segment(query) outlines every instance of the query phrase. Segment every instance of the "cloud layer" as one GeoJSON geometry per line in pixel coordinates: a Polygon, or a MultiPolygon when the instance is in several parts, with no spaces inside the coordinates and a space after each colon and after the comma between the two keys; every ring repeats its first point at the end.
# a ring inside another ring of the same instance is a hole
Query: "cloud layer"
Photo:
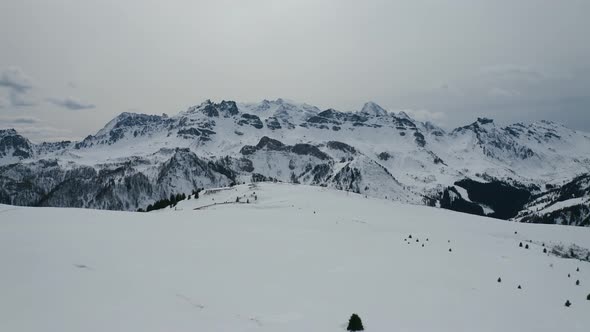
{"type": "Polygon", "coordinates": [[[68,97],[64,98],[48,98],[47,101],[57,106],[59,106],[66,109],[73,110],[82,110],[95,108],[95,105],[93,104],[83,102],[75,98],[71,97],[68,97]]]}
{"type": "Polygon", "coordinates": [[[16,67],[10,67],[0,72],[0,87],[5,87],[11,90],[16,93],[22,94],[31,89],[33,86],[30,78],[25,75],[20,68],[16,67]]]}

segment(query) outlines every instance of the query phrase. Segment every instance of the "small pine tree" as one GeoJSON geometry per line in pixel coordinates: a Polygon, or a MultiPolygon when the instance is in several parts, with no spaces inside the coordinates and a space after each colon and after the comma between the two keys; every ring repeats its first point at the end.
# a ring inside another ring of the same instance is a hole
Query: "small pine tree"
{"type": "Polygon", "coordinates": [[[518,285],[517,289],[522,289],[521,286],[522,285],[518,285]]]}
{"type": "Polygon", "coordinates": [[[499,283],[501,283],[501,281],[502,281],[500,277],[497,279],[498,284],[499,283]]]}
{"type": "Polygon", "coordinates": [[[579,272],[580,271],[579,266],[576,270],[576,272],[579,272]]]}
{"type": "Polygon", "coordinates": [[[547,253],[547,249],[545,248],[543,248],[543,253],[547,253]]]}
{"type": "Polygon", "coordinates": [[[568,273],[568,278],[572,277],[570,276],[572,275],[568,273]]]}
{"type": "Polygon", "coordinates": [[[411,240],[412,236],[411,233],[408,238],[410,238],[411,240]]]}
{"type": "Polygon", "coordinates": [[[422,244],[422,247],[424,247],[424,244],[422,244]]]}
{"type": "Polygon", "coordinates": [[[353,313],[349,320],[349,325],[348,323],[347,331],[363,331],[364,329],[362,322],[360,318],[357,314],[353,313]]]}
{"type": "Polygon", "coordinates": [[[453,249],[449,248],[449,252],[452,252],[452,250],[453,249]]]}
{"type": "Polygon", "coordinates": [[[248,198],[246,201],[246,203],[248,203],[249,205],[250,202],[248,198]]]}
{"type": "Polygon", "coordinates": [[[519,244],[519,247],[523,248],[521,247],[523,247],[523,243],[521,241],[519,244]]]}
{"type": "Polygon", "coordinates": [[[571,303],[568,299],[565,303],[566,308],[567,307],[570,307],[571,305],[571,303]]]}
{"type": "Polygon", "coordinates": [[[580,285],[580,281],[578,279],[576,282],[576,286],[579,286],[580,285]]]}
{"type": "Polygon", "coordinates": [[[529,249],[529,245],[527,243],[525,246],[525,249],[529,249]]]}
{"type": "Polygon", "coordinates": [[[587,299],[588,300],[590,301],[590,294],[588,294],[587,299]]]}
{"type": "Polygon", "coordinates": [[[240,202],[239,199],[239,197],[236,197],[236,201],[234,202],[239,203],[240,202]]]}

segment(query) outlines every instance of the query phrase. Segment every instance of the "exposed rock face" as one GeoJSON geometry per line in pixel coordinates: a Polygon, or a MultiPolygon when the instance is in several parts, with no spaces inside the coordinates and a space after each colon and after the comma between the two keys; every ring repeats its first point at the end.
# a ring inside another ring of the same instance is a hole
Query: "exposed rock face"
{"type": "Polygon", "coordinates": [[[416,121],[403,112],[389,112],[374,103],[366,103],[359,112],[343,112],[333,109],[321,110],[314,106],[277,99],[248,105],[225,100],[218,103],[208,100],[174,116],[121,113],[95,134],[77,142],[32,143],[13,129],[0,130],[0,203],[37,206],[62,206],[133,210],[178,193],[188,193],[197,188],[225,186],[248,181],[280,181],[330,187],[391,200],[438,206],[459,211],[527,222],[558,223],[572,225],[589,225],[590,134],[575,131],[547,121],[498,127],[491,119],[481,118],[469,125],[447,132],[434,124],[416,121]]]}
{"type": "Polygon", "coordinates": [[[34,154],[33,149],[31,143],[27,139],[20,135],[13,129],[8,129],[6,130],[0,130],[0,158],[4,158],[8,160],[18,160],[31,158],[34,154]]]}

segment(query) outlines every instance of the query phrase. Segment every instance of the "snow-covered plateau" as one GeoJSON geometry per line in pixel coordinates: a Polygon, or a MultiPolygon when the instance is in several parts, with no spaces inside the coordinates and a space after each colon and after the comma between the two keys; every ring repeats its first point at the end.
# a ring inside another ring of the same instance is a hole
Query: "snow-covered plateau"
{"type": "Polygon", "coordinates": [[[200,191],[199,197],[182,200],[176,206],[147,213],[64,208],[0,206],[0,331],[22,332],[185,331],[345,331],[350,314],[358,313],[367,331],[532,331],[589,331],[590,325],[590,263],[587,256],[590,245],[590,228],[510,222],[419,205],[407,204],[324,187],[278,183],[260,183],[200,191]],[[578,259],[566,257],[575,250],[578,259]]]}
{"type": "Polygon", "coordinates": [[[367,196],[415,204],[434,206],[483,216],[534,223],[547,223],[582,226],[590,226],[590,134],[570,129],[554,122],[544,121],[497,126],[492,119],[480,118],[468,125],[447,131],[429,122],[416,121],[403,112],[391,112],[370,101],[357,112],[343,112],[332,109],[322,110],[310,105],[278,99],[254,103],[218,102],[207,101],[172,116],[122,113],[96,133],[80,141],[33,143],[13,129],[0,130],[0,203],[27,206],[75,207],[135,211],[175,194],[190,193],[198,188],[211,188],[251,182],[272,181],[313,185],[359,193],[367,196]]]}

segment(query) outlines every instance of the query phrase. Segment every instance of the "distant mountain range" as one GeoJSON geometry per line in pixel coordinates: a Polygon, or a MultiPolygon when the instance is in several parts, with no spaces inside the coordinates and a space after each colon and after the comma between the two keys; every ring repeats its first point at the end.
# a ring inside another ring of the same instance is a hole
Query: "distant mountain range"
{"type": "Polygon", "coordinates": [[[191,193],[194,189],[224,186],[251,181],[278,181],[309,184],[345,190],[365,195],[409,203],[430,205],[469,213],[526,222],[590,226],[590,134],[569,129],[558,123],[543,121],[499,127],[490,119],[480,118],[473,123],[448,132],[429,122],[418,122],[403,112],[389,112],[371,101],[358,112],[343,112],[332,109],[322,110],[310,105],[278,99],[259,103],[213,102],[208,100],[174,116],[122,113],[95,134],[81,141],[34,144],[13,129],[0,130],[0,203],[18,205],[76,207],[121,210],[136,210],[177,193],[191,193]]]}

